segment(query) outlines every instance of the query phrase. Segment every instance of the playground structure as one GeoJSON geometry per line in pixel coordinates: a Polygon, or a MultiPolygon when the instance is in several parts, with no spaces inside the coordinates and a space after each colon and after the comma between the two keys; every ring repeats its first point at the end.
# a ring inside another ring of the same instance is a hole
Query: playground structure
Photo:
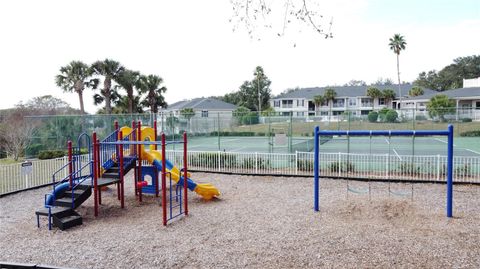
{"type": "MultiPolygon", "coordinates": [[[[346,136],[348,141],[350,136],[375,136],[410,136],[414,138],[417,136],[447,136],[447,155],[446,178],[447,187],[446,198],[446,214],[449,218],[453,217],[453,140],[453,133],[454,135],[453,125],[449,125],[447,130],[433,130],[429,131],[423,130],[416,131],[414,130],[390,130],[350,131],[339,131],[321,130],[317,125],[314,129],[314,211],[320,211],[319,198],[319,191],[320,187],[319,185],[320,169],[319,162],[320,156],[319,152],[320,138],[323,136],[346,136]]],[[[347,191],[350,191],[349,187],[347,185],[347,191]]],[[[389,187],[389,191],[391,194],[390,185],[389,187]]],[[[370,186],[368,191],[370,195],[370,186]]],[[[412,198],[413,196],[413,187],[412,189],[412,198]]]]}
{"type": "Polygon", "coordinates": [[[37,226],[40,227],[39,216],[47,216],[49,230],[54,225],[63,230],[82,224],[82,217],[74,210],[90,197],[93,191],[94,201],[94,214],[96,218],[99,213],[99,206],[102,202],[102,188],[111,185],[116,185],[117,197],[120,202],[121,208],[125,208],[124,187],[124,179],[126,174],[134,169],[134,184],[135,194],[141,203],[143,194],[154,194],[157,198],[161,191],[163,218],[163,225],[167,225],[169,221],[179,216],[188,215],[188,197],[187,188],[195,192],[207,200],[220,195],[219,191],[211,184],[197,184],[190,178],[190,174],[187,169],[187,133],[183,134],[183,141],[167,142],[164,134],[161,135],[161,141],[156,140],[156,122],[153,128],[147,126],[142,128],[141,122],[132,122],[132,126],[119,128],[118,122],[115,122],[115,130],[101,141],[97,139],[96,133],[92,133],[92,139],[85,133],[80,135],[77,141],[77,147],[73,147],[71,141],[68,142],[68,162],[52,175],[53,191],[44,196],[44,208],[36,211],[37,221],[37,226]],[[170,143],[183,144],[183,167],[179,168],[165,158],[165,148],[170,143]],[[88,153],[86,158],[79,153],[81,148],[88,148],[88,153]],[[167,196],[167,177],[169,181],[169,192],[167,196]],[[147,161],[151,165],[144,166],[143,161],[147,161]],[[159,144],[162,151],[157,150],[159,144]],[[59,180],[56,178],[66,175],[59,180]]]}

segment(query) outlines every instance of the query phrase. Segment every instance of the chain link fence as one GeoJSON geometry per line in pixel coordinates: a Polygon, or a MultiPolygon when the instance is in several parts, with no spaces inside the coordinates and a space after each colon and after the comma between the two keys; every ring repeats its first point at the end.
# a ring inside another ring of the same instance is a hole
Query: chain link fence
{"type": "Polygon", "coordinates": [[[25,117],[26,121],[35,126],[35,130],[29,140],[29,145],[25,152],[27,158],[36,158],[40,152],[46,150],[64,150],[69,139],[74,141],[83,131],[90,135],[94,130],[101,139],[113,131],[114,121],[118,121],[120,126],[126,125],[130,126],[132,121],[141,121],[143,125],[153,126],[153,121],[157,122],[158,135],[162,132],[166,134],[168,140],[180,140],[183,132],[187,131],[189,138],[189,144],[193,150],[218,150],[243,151],[273,153],[292,153],[296,151],[311,151],[313,147],[313,130],[316,125],[325,130],[429,130],[446,129],[449,123],[455,126],[456,145],[464,146],[480,153],[480,140],[474,137],[480,135],[480,109],[448,109],[433,116],[424,109],[404,109],[391,112],[389,116],[381,110],[376,113],[364,115],[348,111],[325,113],[317,111],[294,111],[271,113],[263,113],[251,112],[244,113],[226,112],[198,112],[193,115],[183,115],[179,112],[164,112],[156,114],[88,115],[64,116],[41,116],[25,117]]]}

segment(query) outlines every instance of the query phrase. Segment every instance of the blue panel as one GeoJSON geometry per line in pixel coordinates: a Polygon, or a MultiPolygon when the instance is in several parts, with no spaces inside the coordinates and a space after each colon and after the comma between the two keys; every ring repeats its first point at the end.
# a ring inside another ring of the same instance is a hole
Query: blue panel
{"type": "Polygon", "coordinates": [[[142,187],[142,191],[143,193],[154,194],[156,193],[155,182],[156,179],[158,175],[158,168],[157,168],[153,166],[142,166],[141,173],[141,177],[142,181],[145,181],[145,176],[150,176],[152,180],[152,184],[142,187]]]}

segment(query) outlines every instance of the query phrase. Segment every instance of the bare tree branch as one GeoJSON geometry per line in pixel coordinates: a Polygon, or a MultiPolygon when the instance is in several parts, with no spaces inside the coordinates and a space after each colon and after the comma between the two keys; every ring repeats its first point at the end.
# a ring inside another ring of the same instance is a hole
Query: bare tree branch
{"type": "Polygon", "coordinates": [[[229,22],[233,23],[233,31],[236,31],[241,24],[245,29],[252,40],[257,34],[258,26],[261,26],[265,29],[271,30],[275,24],[280,25],[281,29],[277,32],[277,36],[284,36],[288,27],[293,22],[297,22],[305,25],[326,38],[333,38],[332,30],[333,17],[329,23],[324,21],[324,16],[312,10],[307,0],[283,0],[283,9],[279,6],[280,1],[272,1],[269,5],[263,0],[230,0],[233,8],[233,15],[229,22]],[[275,23],[276,14],[281,21],[275,23]],[[273,8],[275,12],[271,12],[273,8]],[[275,7],[271,6],[276,5],[275,7]]]}

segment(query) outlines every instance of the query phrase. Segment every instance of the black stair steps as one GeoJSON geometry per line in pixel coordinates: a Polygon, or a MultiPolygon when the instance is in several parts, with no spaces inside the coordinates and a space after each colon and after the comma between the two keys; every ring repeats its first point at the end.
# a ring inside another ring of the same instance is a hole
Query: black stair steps
{"type": "MultiPolygon", "coordinates": [[[[52,207],[51,210],[51,215],[53,216],[57,214],[61,214],[66,211],[70,211],[72,209],[68,207],[52,207]]],[[[48,208],[43,208],[39,210],[38,210],[35,212],[37,215],[48,216],[49,211],[48,208]]]]}
{"type": "Polygon", "coordinates": [[[65,230],[72,227],[80,225],[83,223],[82,217],[76,212],[74,210],[70,209],[70,210],[64,212],[53,216],[53,223],[54,225],[62,230],[65,230]]]}
{"type": "Polygon", "coordinates": [[[118,166],[114,166],[110,168],[107,170],[107,172],[112,173],[117,173],[119,172],[119,168],[118,166]]]}
{"type": "MultiPolygon", "coordinates": [[[[56,206],[51,208],[51,213],[52,221],[53,225],[63,230],[79,225],[83,223],[82,217],[78,213],[72,209],[68,207],[62,207],[56,206]]],[[[48,216],[48,208],[44,208],[37,211],[36,212],[37,215],[48,216]]]]}
{"type": "Polygon", "coordinates": [[[72,200],[71,191],[68,191],[70,195],[65,195],[61,198],[55,200],[54,205],[57,206],[61,206],[65,207],[76,208],[81,205],[84,201],[90,197],[91,193],[91,188],[89,187],[85,188],[84,186],[80,187],[82,185],[78,185],[75,190],[74,193],[73,206],[72,204],[72,200]],[[78,197],[77,195],[78,192],[78,197]]]}
{"type": "Polygon", "coordinates": [[[110,172],[109,170],[101,175],[103,176],[101,177],[106,178],[118,178],[119,176],[118,172],[110,172]]]}
{"type": "MultiPolygon", "coordinates": [[[[82,195],[83,194],[83,190],[82,192],[80,192],[77,190],[73,192],[73,196],[76,198],[82,195]]],[[[72,195],[72,191],[67,191],[64,193],[64,197],[70,197],[71,199],[72,195]]]]}

